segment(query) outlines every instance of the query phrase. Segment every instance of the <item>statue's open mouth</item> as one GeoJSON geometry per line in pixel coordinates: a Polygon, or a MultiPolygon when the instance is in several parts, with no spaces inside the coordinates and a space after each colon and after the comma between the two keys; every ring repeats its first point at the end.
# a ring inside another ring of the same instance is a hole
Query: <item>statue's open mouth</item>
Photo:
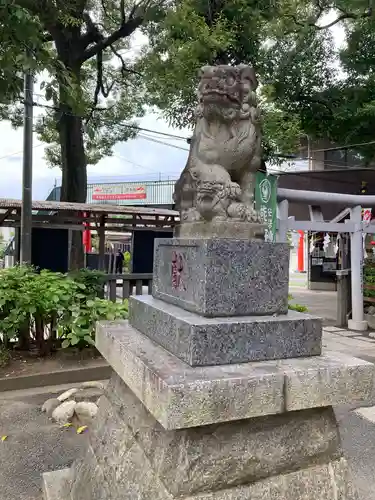
{"type": "Polygon", "coordinates": [[[215,89],[207,89],[202,92],[202,101],[209,103],[218,102],[216,103],[231,105],[235,104],[237,106],[241,106],[240,97],[234,94],[231,94],[226,91],[215,89]]]}

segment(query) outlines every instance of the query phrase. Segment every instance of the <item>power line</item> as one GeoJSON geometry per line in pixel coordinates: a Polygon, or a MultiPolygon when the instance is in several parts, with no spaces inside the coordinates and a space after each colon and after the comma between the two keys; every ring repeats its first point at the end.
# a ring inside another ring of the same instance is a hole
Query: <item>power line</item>
{"type": "MultiPolygon", "coordinates": [[[[0,156],[0,160],[2,160],[8,158],[12,156],[17,156],[15,155],[23,154],[23,150],[21,150],[19,151],[5,155],[1,157],[0,156]]],[[[34,146],[33,145],[33,149],[46,145],[43,143],[41,143],[34,146]]]]}
{"type": "Polygon", "coordinates": [[[188,152],[189,152],[189,149],[173,144],[172,144],[162,141],[156,139],[145,135],[143,134],[139,134],[138,138],[140,138],[146,140],[163,145],[165,145],[171,147],[188,152]]]}
{"type": "Polygon", "coordinates": [[[180,136],[172,134],[161,132],[145,128],[133,125],[122,124],[123,126],[136,129],[140,131],[148,132],[153,133],[167,137],[170,137],[176,139],[187,141],[189,139],[186,137],[180,136]]]}
{"type": "Polygon", "coordinates": [[[112,154],[112,156],[116,157],[126,162],[135,166],[143,169],[148,170],[151,172],[153,172],[153,170],[148,167],[146,167],[133,161],[126,158],[120,155],[116,154],[112,154]]]}
{"type": "MultiPolygon", "coordinates": [[[[191,138],[168,133],[158,131],[145,128],[130,124],[119,124],[128,128],[132,128],[141,131],[152,133],[163,136],[181,140],[187,141],[191,138]]],[[[369,145],[375,145],[375,140],[361,143],[337,146],[330,148],[316,149],[310,151],[315,152],[336,151],[369,145]]],[[[34,106],[36,106],[57,111],[61,111],[58,107],[46,105],[38,103],[33,103],[34,106]]],[[[85,115],[77,115],[70,113],[63,113],[71,116],[82,118],[89,118],[85,115]]],[[[99,111],[104,111],[105,109],[103,108],[99,111]]]]}
{"type": "Polygon", "coordinates": [[[375,141],[370,141],[368,142],[360,143],[347,145],[343,146],[334,147],[330,148],[322,149],[311,150],[311,152],[317,152],[336,151],[346,149],[352,149],[356,147],[366,146],[367,145],[371,145],[375,144],[375,141]]]}
{"type": "MultiPolygon", "coordinates": [[[[190,138],[174,134],[163,132],[146,128],[133,124],[120,123],[119,125],[123,126],[126,128],[128,128],[151,133],[159,135],[170,138],[187,141],[190,138]]],[[[33,105],[35,106],[44,108],[56,111],[61,111],[59,108],[34,102],[33,105]]],[[[82,115],[77,115],[72,113],[62,112],[68,116],[77,117],[82,119],[84,118],[88,118],[88,116],[82,115]]],[[[112,122],[106,122],[106,120],[100,121],[105,124],[106,123],[112,126],[112,122]]],[[[101,109],[102,112],[105,109],[101,109]]]]}

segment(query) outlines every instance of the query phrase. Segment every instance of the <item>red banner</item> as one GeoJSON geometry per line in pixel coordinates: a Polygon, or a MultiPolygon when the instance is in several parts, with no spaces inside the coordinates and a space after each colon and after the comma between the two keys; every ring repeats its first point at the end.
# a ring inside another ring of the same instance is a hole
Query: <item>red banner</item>
{"type": "Polygon", "coordinates": [[[95,193],[92,197],[93,200],[127,200],[142,199],[146,199],[146,193],[129,193],[107,194],[99,194],[95,193]]]}
{"type": "Polygon", "coordinates": [[[147,198],[146,190],[144,186],[115,185],[105,185],[107,186],[95,187],[92,197],[93,200],[103,201],[110,200],[139,200],[147,198]]]}

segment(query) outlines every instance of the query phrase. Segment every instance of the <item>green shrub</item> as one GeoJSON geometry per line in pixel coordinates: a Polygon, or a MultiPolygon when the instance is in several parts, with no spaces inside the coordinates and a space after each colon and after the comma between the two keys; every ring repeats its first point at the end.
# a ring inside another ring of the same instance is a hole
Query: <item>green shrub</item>
{"type": "Polygon", "coordinates": [[[73,308],[71,317],[69,317],[66,323],[61,322],[59,331],[64,340],[62,343],[63,348],[71,346],[83,347],[87,345],[95,345],[95,332],[96,322],[102,320],[107,320],[126,319],[128,316],[128,304],[127,300],[122,303],[114,302],[98,298],[90,299],[83,305],[78,305],[73,308]]]}
{"type": "Polygon", "coordinates": [[[130,252],[126,251],[124,254],[124,267],[128,272],[130,268],[131,255],[130,252]]]}
{"type": "Polygon", "coordinates": [[[102,295],[103,289],[103,282],[105,275],[103,272],[94,270],[83,269],[78,271],[73,271],[68,273],[68,277],[72,279],[77,283],[85,284],[85,296],[90,297],[97,297],[102,295]]]}
{"type": "Polygon", "coordinates": [[[34,306],[29,293],[34,275],[35,271],[31,267],[25,266],[17,266],[15,267],[0,270],[0,331],[2,335],[2,343],[7,346],[10,340],[17,337],[21,344],[28,344],[29,339],[28,328],[28,324],[30,316],[30,311],[34,306]],[[27,336],[24,332],[27,331],[27,336]]]}
{"type": "Polygon", "coordinates": [[[293,300],[293,296],[292,295],[288,295],[288,301],[289,301],[288,305],[288,309],[303,313],[306,312],[308,312],[308,308],[306,306],[298,304],[291,304],[290,301],[293,300]]]}
{"type": "Polygon", "coordinates": [[[114,303],[98,298],[103,290],[103,273],[85,270],[66,275],[45,270],[39,273],[30,266],[18,266],[0,270],[0,330],[3,346],[7,347],[12,340],[16,340],[21,348],[28,349],[33,343],[41,355],[45,355],[62,342],[63,346],[76,345],[81,348],[94,343],[95,321],[103,319],[114,319],[127,317],[127,303],[114,303]]]}

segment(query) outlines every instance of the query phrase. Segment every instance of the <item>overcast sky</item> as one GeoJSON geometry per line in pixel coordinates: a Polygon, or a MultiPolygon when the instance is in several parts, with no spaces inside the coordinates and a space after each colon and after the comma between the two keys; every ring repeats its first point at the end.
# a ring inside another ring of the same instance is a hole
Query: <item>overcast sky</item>
{"type": "MultiPolygon", "coordinates": [[[[153,136],[159,140],[173,144],[179,148],[177,148],[150,141],[140,137],[134,140],[117,144],[114,149],[114,155],[100,161],[97,165],[88,167],[88,178],[93,182],[108,180],[119,180],[127,176],[129,180],[155,180],[161,175],[175,178],[185,166],[188,146],[185,141],[153,136]]],[[[21,198],[23,128],[13,130],[8,122],[4,121],[0,124],[0,165],[2,182],[0,184],[0,198],[21,198]]],[[[39,200],[46,198],[56,182],[60,186],[61,178],[61,173],[58,168],[50,169],[44,159],[44,145],[39,143],[36,134],[34,134],[33,163],[33,200],[39,200]]],[[[141,127],[186,137],[190,135],[189,131],[170,128],[167,123],[154,114],[148,114],[140,122],[141,127]]],[[[336,28],[334,32],[336,43],[341,45],[344,38],[343,30],[336,28]]],[[[41,108],[34,108],[35,113],[41,108]]],[[[138,40],[136,46],[140,45],[138,40]]]]}
{"type": "MultiPolygon", "coordinates": [[[[159,140],[177,146],[173,147],[140,138],[115,145],[113,156],[102,159],[97,165],[88,167],[88,178],[93,182],[113,180],[119,180],[125,176],[129,176],[129,180],[154,180],[163,174],[163,178],[170,176],[175,178],[186,164],[188,144],[182,140],[175,140],[154,135],[159,140]]],[[[16,130],[12,129],[8,122],[0,122],[0,164],[2,181],[0,185],[0,198],[21,198],[22,166],[22,128],[16,130]]],[[[33,163],[33,199],[45,199],[55,184],[60,185],[61,179],[61,172],[59,168],[50,169],[44,158],[44,145],[38,141],[36,134],[34,134],[33,163]]],[[[145,128],[188,137],[190,132],[184,130],[176,130],[171,128],[162,120],[155,115],[150,114],[141,120],[140,125],[145,128]]]]}

